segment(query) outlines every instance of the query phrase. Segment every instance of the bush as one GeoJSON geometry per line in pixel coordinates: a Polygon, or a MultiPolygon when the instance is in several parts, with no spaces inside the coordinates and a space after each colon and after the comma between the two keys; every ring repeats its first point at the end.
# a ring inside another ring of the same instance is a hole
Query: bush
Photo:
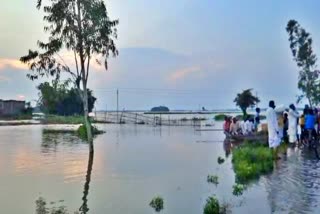
{"type": "Polygon", "coordinates": [[[164,207],[164,201],[161,197],[157,196],[158,197],[153,198],[150,203],[149,205],[157,212],[160,212],[164,207]]]}
{"type": "Polygon", "coordinates": [[[233,195],[238,196],[242,195],[245,188],[245,186],[241,184],[237,184],[233,185],[233,195]]]}
{"type": "Polygon", "coordinates": [[[238,147],[233,150],[233,156],[232,160],[237,182],[241,183],[245,183],[253,179],[257,179],[260,175],[268,173],[273,170],[273,154],[272,150],[266,147],[259,143],[246,143],[243,145],[238,147]]]}
{"type": "Polygon", "coordinates": [[[214,119],[217,121],[224,121],[224,120],[226,116],[230,117],[228,115],[224,114],[218,114],[214,116],[214,119]]]}
{"type": "MultiPolygon", "coordinates": [[[[78,128],[77,132],[78,136],[83,139],[87,139],[87,130],[85,125],[83,124],[78,128]]],[[[102,131],[96,128],[96,127],[91,125],[91,128],[93,137],[100,134],[104,133],[104,131],[102,131]]]]}
{"type": "Polygon", "coordinates": [[[204,212],[202,213],[207,214],[219,214],[220,212],[220,207],[218,199],[217,199],[214,197],[209,197],[206,202],[206,204],[204,208],[204,212]]]}

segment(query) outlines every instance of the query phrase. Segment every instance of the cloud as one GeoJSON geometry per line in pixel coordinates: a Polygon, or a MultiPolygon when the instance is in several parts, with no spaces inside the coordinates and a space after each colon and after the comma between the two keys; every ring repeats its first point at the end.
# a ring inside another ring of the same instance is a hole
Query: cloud
{"type": "Polygon", "coordinates": [[[2,70],[8,68],[12,68],[21,70],[25,70],[28,69],[27,65],[24,64],[19,61],[20,60],[14,59],[4,58],[0,58],[0,70],[2,70]]]}
{"type": "Polygon", "coordinates": [[[26,99],[25,95],[23,95],[19,94],[21,95],[17,95],[16,99],[17,97],[17,100],[24,101],[26,99]]]}
{"type": "Polygon", "coordinates": [[[177,80],[183,79],[190,75],[191,74],[201,72],[201,67],[199,66],[191,66],[193,67],[189,67],[177,70],[172,73],[169,77],[169,81],[174,82],[179,81],[177,80]]]}

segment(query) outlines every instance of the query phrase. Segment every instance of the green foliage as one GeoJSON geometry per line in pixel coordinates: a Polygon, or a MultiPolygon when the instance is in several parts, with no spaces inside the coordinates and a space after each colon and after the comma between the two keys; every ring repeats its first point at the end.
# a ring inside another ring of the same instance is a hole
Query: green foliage
{"type": "Polygon", "coordinates": [[[47,124],[83,124],[84,122],[84,118],[81,116],[65,116],[51,115],[47,115],[43,122],[47,124]]]}
{"type": "Polygon", "coordinates": [[[164,201],[161,197],[157,196],[158,197],[153,198],[149,204],[156,212],[159,212],[164,209],[164,201]]]}
{"type": "Polygon", "coordinates": [[[234,185],[233,186],[233,195],[238,196],[242,195],[244,190],[245,190],[245,186],[242,184],[236,184],[234,185]]]}
{"type": "Polygon", "coordinates": [[[212,183],[216,185],[220,184],[219,183],[218,178],[218,176],[214,175],[208,175],[207,177],[207,181],[208,183],[212,183]]]}
{"type": "Polygon", "coordinates": [[[202,213],[207,214],[219,214],[220,212],[220,207],[218,199],[214,197],[209,197],[206,202],[206,204],[204,208],[204,212],[202,213]]]}
{"type": "Polygon", "coordinates": [[[245,89],[247,90],[243,90],[242,93],[238,93],[234,101],[238,107],[242,110],[244,116],[247,116],[247,111],[246,113],[247,108],[252,107],[258,103],[260,102],[259,98],[253,95],[252,93],[252,89],[245,89]]]}
{"type": "MultiPolygon", "coordinates": [[[[244,116],[242,115],[238,115],[235,117],[239,120],[244,120],[244,116]]],[[[260,117],[260,120],[263,120],[267,118],[265,117],[267,116],[263,115],[258,116],[260,117]]],[[[249,114],[247,114],[248,117],[253,118],[255,117],[255,115],[249,114]]]]}
{"type": "Polygon", "coordinates": [[[259,143],[246,143],[243,145],[238,147],[233,150],[233,156],[232,160],[237,182],[241,183],[245,183],[253,179],[257,179],[260,175],[268,173],[273,170],[273,155],[272,150],[266,147],[259,143]]]}
{"type": "Polygon", "coordinates": [[[319,86],[320,88],[319,76],[320,72],[316,68],[316,64],[317,58],[313,51],[312,46],[313,41],[309,33],[303,28],[302,28],[298,22],[294,20],[290,20],[287,25],[286,30],[289,36],[290,48],[292,52],[293,57],[296,62],[299,69],[299,73],[298,88],[302,91],[303,95],[299,97],[299,101],[303,96],[308,99],[310,106],[320,104],[320,91],[319,86]]]}
{"type": "MultiPolygon", "coordinates": [[[[39,96],[40,98],[38,103],[42,111],[46,112],[48,114],[66,115],[83,114],[83,102],[80,94],[78,89],[74,87],[69,87],[70,80],[65,81],[61,83],[57,80],[53,80],[51,84],[47,82],[42,83],[37,87],[39,91],[39,96]]],[[[93,110],[96,99],[93,95],[91,90],[87,88],[88,100],[88,111],[90,112],[93,110]]]]}
{"type": "MultiPolygon", "coordinates": [[[[47,204],[44,198],[40,197],[40,198],[36,200],[36,214],[69,214],[69,213],[65,206],[61,206],[57,207],[47,208],[47,204]]],[[[78,212],[74,212],[74,214],[79,214],[78,212]]]]}
{"type": "Polygon", "coordinates": [[[217,121],[223,121],[227,115],[229,117],[228,115],[224,114],[218,114],[214,116],[214,119],[217,121]]]}
{"type": "MultiPolygon", "coordinates": [[[[77,132],[78,136],[83,139],[87,140],[87,130],[85,125],[81,125],[78,129],[77,132]]],[[[92,135],[95,136],[101,134],[105,133],[94,126],[92,125],[91,125],[92,135]]]]}

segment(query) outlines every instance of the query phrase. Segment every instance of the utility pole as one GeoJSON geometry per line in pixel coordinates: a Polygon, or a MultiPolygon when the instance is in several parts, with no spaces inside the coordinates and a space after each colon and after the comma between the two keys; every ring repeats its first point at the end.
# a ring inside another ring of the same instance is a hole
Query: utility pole
{"type": "Polygon", "coordinates": [[[119,91],[117,88],[117,122],[119,122],[119,91]]]}

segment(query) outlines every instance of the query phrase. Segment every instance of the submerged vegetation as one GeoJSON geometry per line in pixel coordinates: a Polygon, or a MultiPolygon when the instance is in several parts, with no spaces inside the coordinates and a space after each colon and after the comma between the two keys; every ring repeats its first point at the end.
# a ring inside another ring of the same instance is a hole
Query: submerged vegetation
{"type": "Polygon", "coordinates": [[[207,181],[208,183],[212,183],[216,185],[220,184],[219,183],[218,178],[218,176],[214,175],[208,175],[207,177],[207,181]]]}
{"type": "MultiPolygon", "coordinates": [[[[87,139],[87,132],[86,127],[85,125],[81,125],[78,129],[77,132],[78,136],[83,139],[87,139]]],[[[93,136],[100,135],[98,134],[102,134],[105,132],[98,129],[98,128],[92,125],[91,124],[91,129],[93,136]]]]}
{"type": "MultiPolygon", "coordinates": [[[[36,214],[71,214],[66,208],[65,206],[53,207],[49,208],[47,207],[47,203],[44,198],[40,197],[40,198],[36,200],[36,214]]],[[[72,212],[75,214],[80,214],[77,212],[72,212]]]]}
{"type": "Polygon", "coordinates": [[[204,212],[202,213],[207,214],[219,214],[220,212],[220,207],[218,199],[215,197],[209,197],[206,202],[206,204],[204,208],[204,212]]]}
{"type": "Polygon", "coordinates": [[[218,164],[221,164],[225,162],[225,159],[219,156],[217,160],[218,164]]]}
{"type": "Polygon", "coordinates": [[[274,159],[272,150],[262,144],[255,142],[247,142],[242,145],[238,147],[233,150],[233,156],[232,161],[234,170],[236,174],[236,181],[239,183],[246,183],[251,180],[259,178],[260,175],[265,174],[272,172],[273,168],[273,163],[274,159]]]}
{"type": "Polygon", "coordinates": [[[149,204],[156,212],[159,212],[164,209],[164,202],[163,198],[162,198],[158,196],[154,198],[153,198],[149,204]]]}
{"type": "Polygon", "coordinates": [[[233,195],[238,196],[242,195],[244,190],[245,190],[245,186],[242,184],[236,184],[234,185],[233,186],[233,195]]]}

